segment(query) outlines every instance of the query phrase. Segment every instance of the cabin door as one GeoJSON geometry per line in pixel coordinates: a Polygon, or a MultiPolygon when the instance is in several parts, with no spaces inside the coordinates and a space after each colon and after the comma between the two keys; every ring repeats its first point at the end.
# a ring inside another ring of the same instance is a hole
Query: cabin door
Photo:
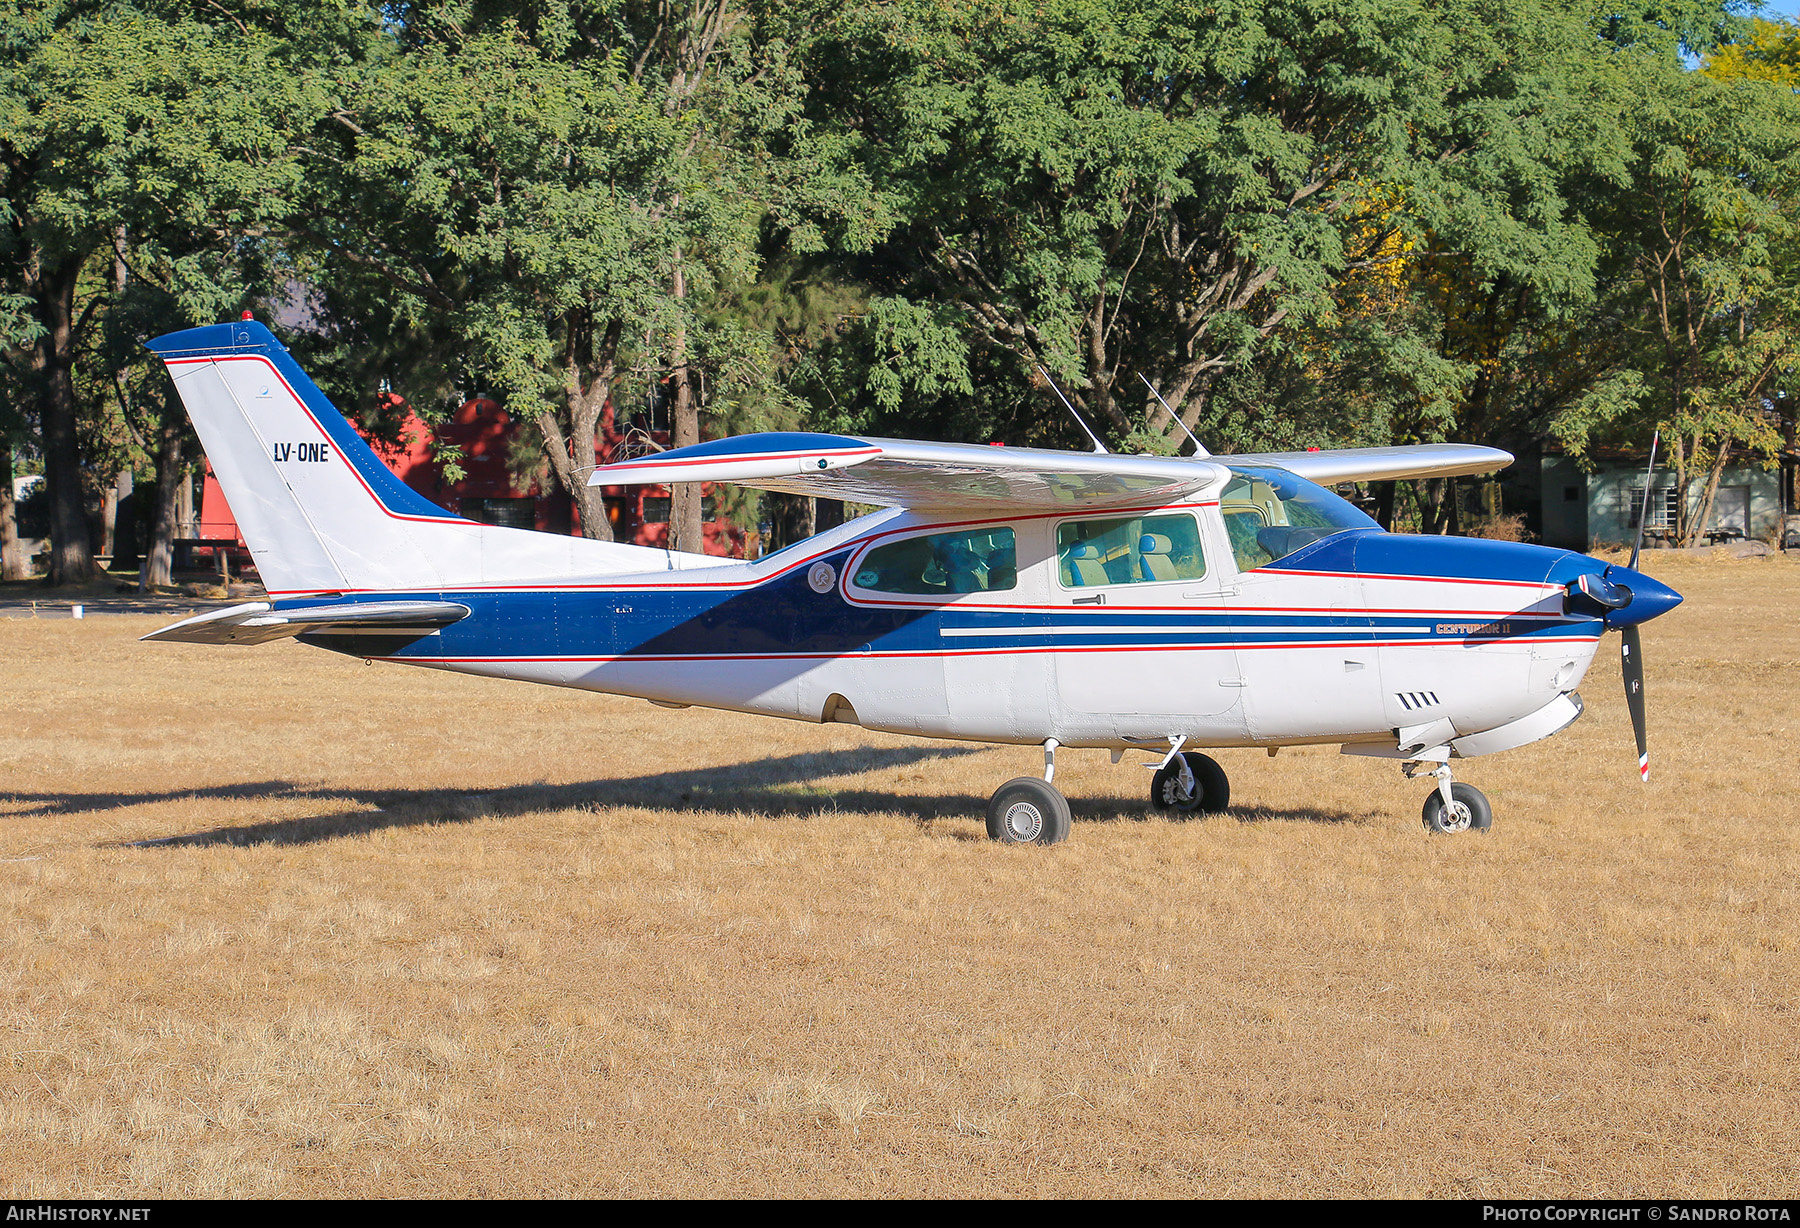
{"type": "Polygon", "coordinates": [[[1232,645],[1219,567],[1210,566],[1201,522],[1193,509],[1170,509],[1157,512],[1062,521],[1054,526],[1054,569],[1049,569],[1051,636],[1055,645],[1055,676],[1060,704],[1066,712],[1103,718],[1121,737],[1162,736],[1169,732],[1190,732],[1191,718],[1209,718],[1225,712],[1239,702],[1237,657],[1232,645]]]}

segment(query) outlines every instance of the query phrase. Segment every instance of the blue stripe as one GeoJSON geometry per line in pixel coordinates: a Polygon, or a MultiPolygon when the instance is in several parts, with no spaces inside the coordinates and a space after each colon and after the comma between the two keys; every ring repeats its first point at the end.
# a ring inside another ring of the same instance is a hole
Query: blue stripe
{"type": "MultiPolygon", "coordinates": [[[[404,658],[613,657],[851,656],[863,652],[933,653],[1008,650],[1235,647],[1406,641],[1438,643],[1599,635],[1603,624],[1592,618],[1493,617],[1435,613],[1396,615],[1218,612],[1114,612],[1047,610],[972,610],[926,606],[895,608],[847,606],[835,589],[818,595],[806,583],[804,569],[797,569],[752,588],[722,591],[692,587],[654,590],[386,593],[345,597],[343,604],[411,597],[461,602],[473,615],[433,636],[377,647],[370,637],[302,637],[358,655],[391,655],[404,658]]],[[[278,607],[321,604],[310,597],[277,603],[278,607]]],[[[826,558],[840,572],[850,550],[826,558]]]]}

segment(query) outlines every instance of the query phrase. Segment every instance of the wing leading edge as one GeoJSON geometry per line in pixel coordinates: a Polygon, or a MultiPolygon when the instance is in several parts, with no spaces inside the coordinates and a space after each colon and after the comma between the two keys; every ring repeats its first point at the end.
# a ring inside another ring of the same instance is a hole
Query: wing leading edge
{"type": "Polygon", "coordinates": [[[730,437],[596,469],[588,481],[595,486],[702,481],[725,482],[807,496],[927,510],[1010,508],[1056,510],[1161,504],[1215,493],[1228,477],[1227,464],[1274,465],[1317,483],[1459,476],[1492,472],[1513,463],[1513,456],[1497,448],[1449,443],[1376,448],[1249,454],[1207,459],[1065,452],[1039,449],[938,443],[788,432],[730,437]]]}
{"type": "Polygon", "coordinates": [[[1227,463],[1275,465],[1315,483],[1465,476],[1494,472],[1513,463],[1513,455],[1501,449],[1470,444],[1441,443],[1369,448],[1251,454],[1217,458],[1227,463]]]}

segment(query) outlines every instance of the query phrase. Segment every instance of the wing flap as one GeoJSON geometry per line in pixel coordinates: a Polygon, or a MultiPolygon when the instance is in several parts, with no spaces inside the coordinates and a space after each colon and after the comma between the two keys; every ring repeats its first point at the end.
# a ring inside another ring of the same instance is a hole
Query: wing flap
{"type": "Polygon", "coordinates": [[[142,637],[146,641],[216,644],[258,644],[311,632],[403,636],[411,631],[423,636],[469,616],[471,609],[458,603],[399,601],[288,608],[277,610],[267,602],[246,603],[183,620],[142,637]]]}

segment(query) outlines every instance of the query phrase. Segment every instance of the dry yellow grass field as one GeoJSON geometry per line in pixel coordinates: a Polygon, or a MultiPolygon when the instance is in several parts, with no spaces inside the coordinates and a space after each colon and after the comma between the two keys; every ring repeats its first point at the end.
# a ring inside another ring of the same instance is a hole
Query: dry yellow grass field
{"type": "Polygon", "coordinates": [[[0,621],[4,724],[0,731],[0,1188],[7,1197],[94,1195],[1791,1195],[1800,1183],[1800,767],[1796,767],[1800,568],[1784,561],[1653,560],[1688,603],[1645,629],[1655,777],[1639,785],[1611,636],[1583,690],[1589,713],[1562,737],[1462,767],[1497,806],[1492,835],[1428,838],[1417,819],[1425,788],[1389,765],[1318,750],[1220,753],[1233,780],[1234,814],[1186,823],[1146,817],[1147,772],[1097,752],[1065,752],[1058,770],[1078,818],[1072,842],[1050,849],[991,846],[979,818],[994,785],[1040,766],[1036,751],[953,746],[362,663],[286,643],[253,650],[136,644],[159,620],[0,621]]]}

